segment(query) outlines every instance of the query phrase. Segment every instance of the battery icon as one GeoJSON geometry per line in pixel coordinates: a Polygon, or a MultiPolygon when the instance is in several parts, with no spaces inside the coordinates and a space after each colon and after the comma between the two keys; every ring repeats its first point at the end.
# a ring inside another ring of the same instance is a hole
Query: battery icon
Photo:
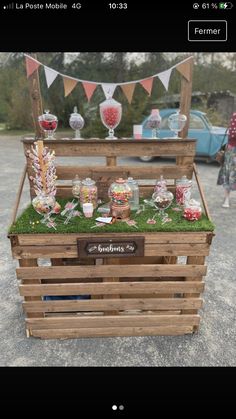
{"type": "Polygon", "coordinates": [[[219,3],[219,9],[228,10],[233,8],[233,3],[231,2],[221,2],[223,3],[219,3]]]}

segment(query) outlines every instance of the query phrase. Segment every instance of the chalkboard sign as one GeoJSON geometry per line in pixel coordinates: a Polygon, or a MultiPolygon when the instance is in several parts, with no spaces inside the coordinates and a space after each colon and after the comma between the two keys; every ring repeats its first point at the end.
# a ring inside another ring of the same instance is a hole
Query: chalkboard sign
{"type": "Polygon", "coordinates": [[[129,236],[129,238],[125,237],[114,238],[104,237],[100,238],[82,239],[77,239],[78,251],[79,257],[103,258],[112,257],[123,257],[140,256],[144,256],[144,237],[138,236],[129,236]]]}

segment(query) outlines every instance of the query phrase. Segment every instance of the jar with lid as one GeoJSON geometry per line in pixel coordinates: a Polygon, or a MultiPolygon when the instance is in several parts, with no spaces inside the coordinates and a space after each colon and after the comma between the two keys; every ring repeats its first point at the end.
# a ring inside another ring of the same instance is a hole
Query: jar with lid
{"type": "Polygon", "coordinates": [[[97,187],[95,183],[95,181],[90,178],[85,178],[87,179],[82,180],[82,184],[80,190],[80,203],[81,207],[82,207],[84,203],[92,203],[94,210],[97,206],[97,187]]]}
{"type": "Polygon", "coordinates": [[[139,208],[139,189],[138,182],[132,177],[128,177],[127,182],[131,190],[132,194],[132,195],[129,200],[130,209],[133,210],[138,210],[139,208]]]}
{"type": "Polygon", "coordinates": [[[72,181],[72,193],[75,198],[79,199],[80,195],[81,184],[81,180],[79,178],[77,174],[74,179],[72,181]]]}
{"type": "Polygon", "coordinates": [[[182,205],[186,204],[184,203],[188,201],[189,201],[191,194],[192,181],[190,180],[184,175],[181,179],[177,179],[176,182],[176,200],[177,204],[182,205]]]}
{"type": "Polygon", "coordinates": [[[114,130],[119,124],[121,120],[122,112],[122,108],[121,104],[112,98],[110,96],[110,98],[106,100],[99,105],[100,109],[100,114],[103,125],[108,129],[109,129],[109,135],[105,138],[107,139],[113,140],[118,138],[114,136],[114,130]]]}
{"type": "Polygon", "coordinates": [[[53,135],[57,127],[58,123],[58,119],[56,116],[49,113],[49,110],[45,110],[45,113],[39,116],[38,119],[38,120],[40,127],[44,132],[48,140],[54,139],[53,135]]]}
{"type": "Polygon", "coordinates": [[[164,175],[161,175],[159,180],[157,180],[154,188],[154,192],[158,193],[159,192],[163,190],[167,190],[166,181],[163,176],[164,175]]]}
{"type": "Polygon", "coordinates": [[[159,138],[158,135],[162,119],[159,112],[159,109],[152,109],[151,114],[148,118],[145,124],[145,128],[147,129],[151,129],[152,131],[152,137],[153,139],[157,139],[159,138]]]}
{"type": "Polygon", "coordinates": [[[156,208],[159,210],[160,217],[162,220],[167,217],[168,217],[168,215],[165,211],[172,203],[174,196],[170,191],[164,189],[158,192],[154,192],[152,196],[152,199],[156,208]]]}
{"type": "Polygon", "coordinates": [[[84,120],[82,116],[77,112],[77,108],[75,105],[73,112],[70,116],[69,123],[70,127],[75,131],[75,137],[73,138],[77,138],[80,139],[80,131],[84,126],[84,120]]]}
{"type": "Polygon", "coordinates": [[[108,195],[111,201],[111,210],[112,216],[119,220],[126,219],[128,219],[130,214],[130,207],[129,200],[132,196],[132,192],[130,187],[126,181],[122,178],[118,178],[114,183],[112,183],[108,191],[108,195]]]}
{"type": "Polygon", "coordinates": [[[200,219],[202,214],[202,210],[201,207],[200,202],[197,201],[193,199],[191,199],[185,203],[185,206],[183,216],[185,218],[189,221],[196,221],[200,219]]]}

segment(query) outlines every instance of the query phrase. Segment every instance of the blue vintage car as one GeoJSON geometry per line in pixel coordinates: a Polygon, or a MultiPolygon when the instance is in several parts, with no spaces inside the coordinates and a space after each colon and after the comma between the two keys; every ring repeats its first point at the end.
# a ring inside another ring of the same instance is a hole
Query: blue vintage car
{"type": "MultiPolygon", "coordinates": [[[[216,154],[222,146],[227,143],[226,127],[218,127],[212,126],[205,113],[195,110],[191,110],[190,115],[190,122],[188,134],[188,138],[193,138],[197,140],[196,147],[196,156],[205,157],[210,160],[214,160],[216,154]]],[[[177,112],[177,109],[163,109],[159,111],[162,119],[159,135],[160,138],[168,137],[170,138],[176,135],[169,129],[168,122],[168,117],[172,114],[177,112]]],[[[145,128],[146,122],[148,118],[147,118],[142,122],[143,128],[143,138],[152,138],[152,133],[150,129],[145,128]]],[[[144,156],[140,158],[143,161],[151,161],[153,158],[144,156]]]]}

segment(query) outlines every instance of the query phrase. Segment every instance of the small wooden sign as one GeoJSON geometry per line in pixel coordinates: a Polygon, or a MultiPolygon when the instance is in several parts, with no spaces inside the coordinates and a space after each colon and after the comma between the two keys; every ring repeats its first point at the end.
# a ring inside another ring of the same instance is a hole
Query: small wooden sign
{"type": "Polygon", "coordinates": [[[140,256],[144,256],[144,237],[140,236],[130,236],[129,238],[125,237],[113,238],[101,238],[81,239],[77,239],[78,251],[79,257],[103,258],[112,257],[123,257],[140,256]]]}

